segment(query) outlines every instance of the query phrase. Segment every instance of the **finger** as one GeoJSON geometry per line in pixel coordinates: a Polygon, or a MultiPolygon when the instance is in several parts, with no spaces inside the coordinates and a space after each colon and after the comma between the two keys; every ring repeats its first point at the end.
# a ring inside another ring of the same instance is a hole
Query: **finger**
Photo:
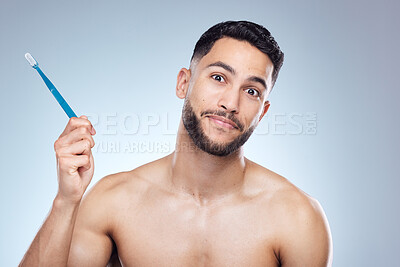
{"type": "Polygon", "coordinates": [[[68,146],[66,146],[60,149],[58,152],[61,157],[67,155],[89,155],[89,154],[91,151],[91,147],[90,142],[86,139],[85,139],[74,143],[68,146]]]}
{"type": "Polygon", "coordinates": [[[95,132],[94,128],[91,123],[87,118],[86,116],[82,115],[81,117],[77,118],[78,117],[73,117],[69,119],[68,123],[65,128],[60,137],[64,136],[72,131],[77,128],[83,126],[87,127],[92,135],[96,133],[95,132]]]}
{"type": "MultiPolygon", "coordinates": [[[[96,132],[92,124],[90,122],[90,125],[89,129],[91,134],[94,135],[96,134],[96,132]]],[[[89,121],[87,116],[83,115],[79,118],[82,118],[88,120],[89,122],[91,121],[89,121]]]]}
{"type": "Polygon", "coordinates": [[[59,159],[60,169],[63,172],[65,172],[71,175],[74,175],[78,170],[78,168],[83,167],[86,169],[90,169],[90,155],[73,155],[75,156],[70,156],[64,157],[59,159]]]}
{"type": "MultiPolygon", "coordinates": [[[[91,125],[90,130],[91,134],[94,135],[96,134],[96,132],[93,126],[94,125],[91,125]]],[[[82,114],[81,118],[86,119],[88,120],[87,116],[83,115],[82,114]]]]}
{"type": "MultiPolygon", "coordinates": [[[[88,160],[86,164],[78,168],[81,168],[77,171],[85,171],[90,169],[93,165],[93,158],[92,153],[93,152],[89,151],[88,155],[87,155],[89,160],[88,160]]],[[[86,155],[87,154],[83,155],[86,156],[86,155]]],[[[80,154],[79,156],[81,156],[80,154]]]]}
{"type": "Polygon", "coordinates": [[[59,143],[60,146],[67,146],[76,142],[86,139],[90,142],[92,148],[95,144],[95,143],[91,134],[90,133],[88,128],[86,127],[79,127],[68,134],[60,138],[59,143]]]}

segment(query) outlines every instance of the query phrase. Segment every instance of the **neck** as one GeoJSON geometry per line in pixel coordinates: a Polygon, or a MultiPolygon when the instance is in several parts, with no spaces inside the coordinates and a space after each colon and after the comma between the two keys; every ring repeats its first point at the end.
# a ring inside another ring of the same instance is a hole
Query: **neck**
{"type": "Polygon", "coordinates": [[[243,184],[245,171],[245,159],[243,155],[243,149],[241,148],[227,156],[221,157],[209,154],[199,149],[194,143],[188,134],[181,121],[179,127],[176,145],[176,149],[171,156],[172,162],[171,184],[174,190],[190,195],[200,204],[207,204],[207,202],[218,200],[233,194],[237,193],[243,184]]]}

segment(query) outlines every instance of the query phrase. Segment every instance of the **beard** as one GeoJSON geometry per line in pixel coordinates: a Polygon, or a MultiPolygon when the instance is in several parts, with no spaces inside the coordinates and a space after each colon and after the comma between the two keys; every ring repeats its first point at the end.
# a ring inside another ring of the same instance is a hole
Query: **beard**
{"type": "Polygon", "coordinates": [[[227,156],[236,151],[246,142],[253,132],[255,128],[255,125],[251,126],[248,130],[244,131],[244,127],[242,123],[231,113],[227,113],[223,111],[219,110],[209,110],[201,112],[201,116],[208,114],[211,114],[221,116],[231,120],[238,126],[238,130],[242,132],[242,134],[235,138],[233,141],[225,143],[221,142],[216,142],[212,141],[209,137],[205,135],[203,128],[201,128],[199,120],[194,112],[189,99],[185,99],[182,114],[182,118],[183,124],[187,131],[194,144],[203,151],[216,156],[227,156]]]}

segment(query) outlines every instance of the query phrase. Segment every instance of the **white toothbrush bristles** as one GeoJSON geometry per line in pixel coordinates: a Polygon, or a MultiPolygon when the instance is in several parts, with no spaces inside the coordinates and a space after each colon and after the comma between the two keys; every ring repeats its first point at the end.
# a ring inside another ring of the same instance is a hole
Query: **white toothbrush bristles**
{"type": "Polygon", "coordinates": [[[25,57],[31,66],[34,67],[38,65],[38,64],[34,58],[32,57],[30,53],[26,53],[25,56],[25,57]]]}

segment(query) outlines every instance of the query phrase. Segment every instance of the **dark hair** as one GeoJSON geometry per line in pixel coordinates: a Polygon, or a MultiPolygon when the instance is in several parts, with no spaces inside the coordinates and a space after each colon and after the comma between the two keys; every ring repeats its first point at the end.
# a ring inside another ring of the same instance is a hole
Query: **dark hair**
{"type": "Polygon", "coordinates": [[[272,62],[274,67],[272,75],[272,84],[274,85],[284,60],[284,54],[271,34],[267,29],[262,26],[252,22],[246,21],[225,21],[217,24],[208,29],[200,38],[197,42],[195,46],[191,60],[196,59],[200,59],[208,54],[216,41],[224,37],[230,37],[242,41],[246,41],[268,56],[272,62]]]}

